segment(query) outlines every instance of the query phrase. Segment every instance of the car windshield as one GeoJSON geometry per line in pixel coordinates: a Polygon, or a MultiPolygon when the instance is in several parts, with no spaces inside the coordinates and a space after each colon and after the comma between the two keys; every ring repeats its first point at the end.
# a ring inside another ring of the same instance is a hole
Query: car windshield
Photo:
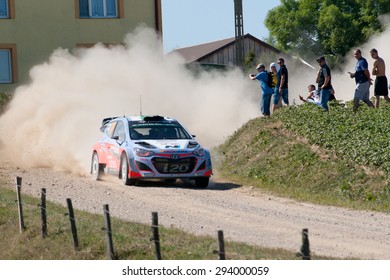
{"type": "Polygon", "coordinates": [[[130,126],[130,138],[133,140],[141,140],[148,139],[152,140],[169,139],[192,139],[191,135],[189,135],[187,131],[182,127],[177,125],[167,124],[144,124],[140,125],[134,125],[130,126]]]}

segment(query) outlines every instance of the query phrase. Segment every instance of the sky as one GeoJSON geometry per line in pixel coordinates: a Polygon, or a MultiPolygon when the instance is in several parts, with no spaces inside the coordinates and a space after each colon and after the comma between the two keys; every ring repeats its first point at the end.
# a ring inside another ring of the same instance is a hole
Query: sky
{"type": "MultiPolygon", "coordinates": [[[[224,39],[235,36],[234,0],[162,0],[163,41],[164,47],[164,51],[168,52],[174,49],[181,48],[224,39]]],[[[264,21],[268,11],[276,6],[280,5],[280,0],[243,0],[244,34],[249,33],[257,38],[261,40],[268,37],[268,31],[264,24],[264,21]]]]}

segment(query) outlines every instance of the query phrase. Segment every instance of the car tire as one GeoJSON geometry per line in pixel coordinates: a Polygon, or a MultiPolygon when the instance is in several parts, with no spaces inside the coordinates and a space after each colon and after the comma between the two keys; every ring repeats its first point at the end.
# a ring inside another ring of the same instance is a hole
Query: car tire
{"type": "Polygon", "coordinates": [[[209,183],[209,177],[197,177],[199,178],[195,178],[195,184],[197,188],[207,188],[207,187],[209,183]]]}
{"type": "Polygon", "coordinates": [[[128,186],[137,184],[136,183],[136,180],[134,179],[129,178],[129,163],[128,159],[126,155],[124,155],[121,157],[120,170],[120,177],[124,185],[128,185],[128,186]]]}
{"type": "Polygon", "coordinates": [[[102,175],[103,175],[104,171],[104,165],[100,164],[99,161],[99,157],[97,153],[98,152],[94,152],[92,156],[91,167],[91,174],[93,179],[96,180],[100,180],[102,175]]]}

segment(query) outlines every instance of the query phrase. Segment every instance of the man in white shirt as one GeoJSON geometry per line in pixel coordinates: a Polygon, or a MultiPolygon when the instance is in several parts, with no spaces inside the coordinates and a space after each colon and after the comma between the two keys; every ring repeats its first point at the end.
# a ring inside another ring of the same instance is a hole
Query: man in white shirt
{"type": "Polygon", "coordinates": [[[299,95],[300,100],[304,102],[314,103],[315,104],[319,106],[321,106],[321,104],[320,95],[318,91],[314,85],[309,85],[308,87],[308,91],[309,93],[306,99],[299,95]]]}

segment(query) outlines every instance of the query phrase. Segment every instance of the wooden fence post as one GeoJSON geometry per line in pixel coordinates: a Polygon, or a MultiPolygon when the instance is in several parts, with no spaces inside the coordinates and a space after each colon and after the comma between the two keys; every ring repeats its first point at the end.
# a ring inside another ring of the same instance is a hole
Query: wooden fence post
{"type": "Polygon", "coordinates": [[[153,234],[152,241],[154,241],[156,253],[156,259],[158,260],[162,260],[160,246],[159,234],[158,225],[158,213],[156,212],[152,212],[152,228],[153,234]]]}
{"type": "Polygon", "coordinates": [[[224,237],[223,232],[222,230],[218,230],[218,239],[219,249],[218,254],[219,256],[219,260],[225,260],[226,258],[225,254],[224,237]]]}
{"type": "Polygon", "coordinates": [[[23,216],[22,202],[21,199],[21,190],[22,178],[20,177],[16,177],[16,185],[17,199],[18,207],[19,221],[19,225],[20,233],[22,233],[25,228],[23,216]]]}
{"type": "Polygon", "coordinates": [[[310,252],[310,248],[308,236],[308,229],[306,228],[302,230],[302,244],[300,254],[301,255],[303,260],[310,260],[311,258],[310,252]]]}
{"type": "Polygon", "coordinates": [[[42,231],[42,238],[45,238],[47,235],[47,223],[46,206],[46,188],[42,188],[41,191],[41,203],[40,205],[41,209],[41,213],[42,231]]]}
{"type": "Polygon", "coordinates": [[[77,232],[76,224],[74,214],[74,212],[71,199],[69,198],[66,199],[69,212],[69,217],[71,228],[72,235],[73,239],[74,247],[75,251],[78,251],[79,246],[77,232]]]}
{"type": "Polygon", "coordinates": [[[104,204],[103,206],[104,214],[104,218],[105,226],[107,241],[107,256],[109,260],[113,260],[115,258],[113,244],[111,227],[110,214],[109,210],[109,206],[108,204],[104,204]]]}

